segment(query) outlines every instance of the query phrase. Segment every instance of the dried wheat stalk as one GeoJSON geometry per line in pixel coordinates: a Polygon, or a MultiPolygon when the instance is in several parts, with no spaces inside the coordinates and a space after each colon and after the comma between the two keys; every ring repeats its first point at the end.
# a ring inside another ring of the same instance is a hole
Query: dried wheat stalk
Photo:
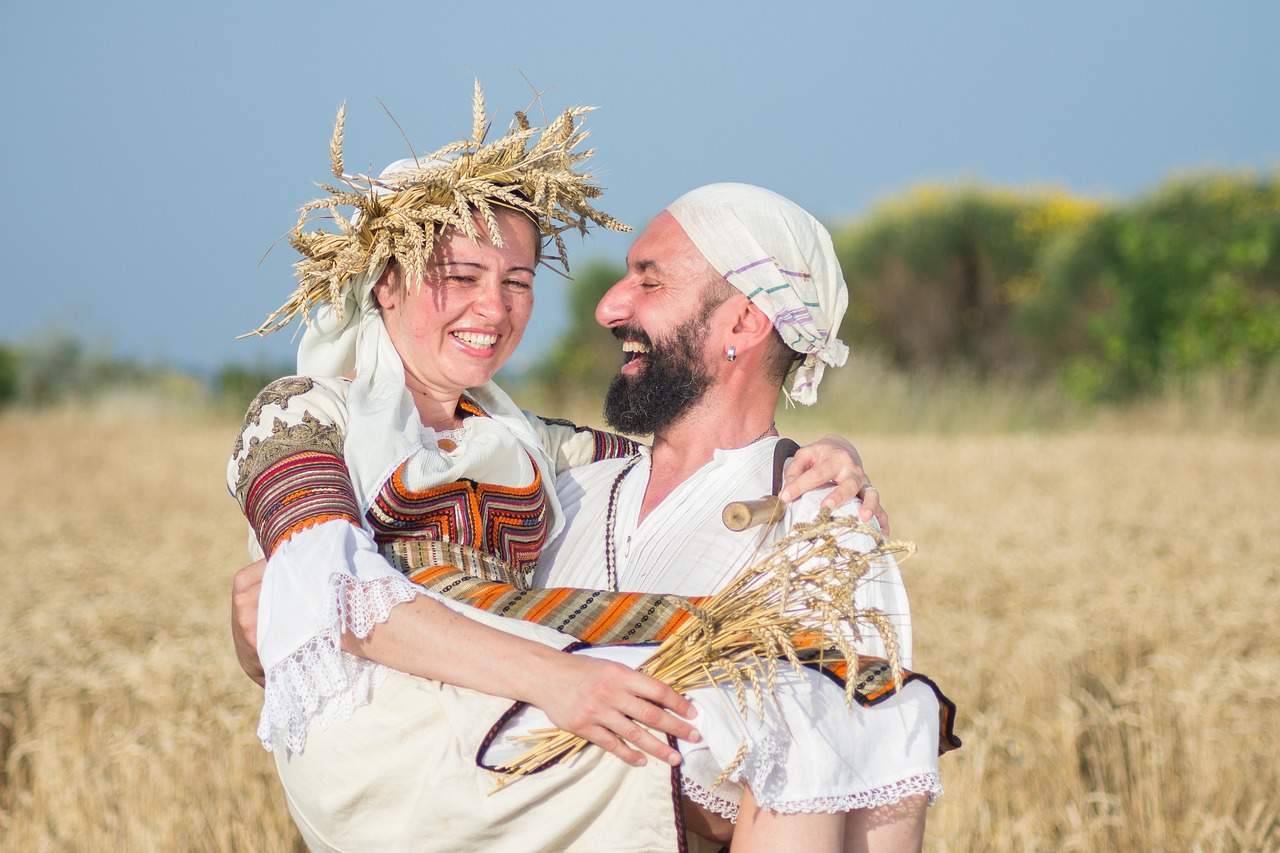
{"type": "MultiPolygon", "coordinates": [[[[881,611],[857,607],[855,590],[866,581],[878,562],[890,556],[904,559],[916,551],[911,542],[882,539],[876,530],[851,517],[834,517],[826,510],[814,522],[795,525],[789,535],[775,542],[768,554],[739,574],[729,585],[699,606],[689,606],[693,616],[668,637],[639,669],[680,692],[716,684],[733,689],[740,712],[748,712],[748,690],[762,710],[766,697],[773,697],[780,660],[798,670],[802,665],[796,653],[809,649],[836,649],[856,668],[857,654],[853,644],[861,630],[871,629],[883,639],[895,682],[901,684],[902,672],[897,639],[889,618],[881,611]],[[839,541],[851,532],[867,533],[875,542],[875,547],[863,553],[839,541]]],[[[553,761],[574,755],[589,744],[584,738],[558,730],[539,730],[530,739],[536,746],[500,770],[499,788],[553,761]]],[[[745,758],[745,743],[734,761],[714,784],[719,785],[745,758]]],[[[846,679],[845,702],[851,707],[854,701],[854,681],[846,679]]]]}

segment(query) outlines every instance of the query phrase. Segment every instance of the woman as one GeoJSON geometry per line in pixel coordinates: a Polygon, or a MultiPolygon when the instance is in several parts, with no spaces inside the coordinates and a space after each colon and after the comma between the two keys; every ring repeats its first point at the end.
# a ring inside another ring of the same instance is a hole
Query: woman
{"type": "MultiPolygon", "coordinates": [[[[266,693],[259,731],[265,745],[284,743],[290,756],[277,755],[282,777],[316,770],[290,768],[316,724],[348,718],[368,700],[375,679],[387,677],[386,668],[538,706],[555,723],[637,763],[618,736],[675,765],[680,756],[647,733],[634,734],[632,720],[643,719],[661,733],[696,742],[689,701],[657,682],[618,664],[556,652],[566,638],[536,626],[487,617],[411,584],[389,559],[413,578],[419,568],[446,563],[519,583],[526,579],[541,547],[562,523],[551,483],[560,468],[632,451],[627,440],[527,417],[489,380],[518,344],[532,308],[532,281],[542,233],[556,240],[564,225],[616,224],[585,201],[596,191],[572,171],[575,114],[567,111],[526,151],[527,127],[485,147],[480,116],[475,137],[455,162],[395,163],[361,195],[334,188],[333,199],[360,209],[354,220],[339,219],[342,235],[294,234],[302,286],[276,329],[321,292],[333,306],[309,327],[299,351],[300,376],[273,383],[252,405],[229,467],[229,480],[270,563],[263,582],[257,646],[266,672],[266,693]],[[452,209],[424,197],[446,184],[458,198],[452,209]]],[[[314,846],[340,846],[308,828],[307,816],[291,801],[298,823],[314,846]]],[[[512,826],[509,812],[506,829],[532,845],[532,829],[512,826]]],[[[333,170],[342,180],[339,115],[333,170]]],[[[439,840],[443,846],[476,843],[470,834],[439,840]]],[[[644,844],[668,844],[643,828],[644,844]]],[[[579,842],[592,831],[577,827],[579,842]]]]}

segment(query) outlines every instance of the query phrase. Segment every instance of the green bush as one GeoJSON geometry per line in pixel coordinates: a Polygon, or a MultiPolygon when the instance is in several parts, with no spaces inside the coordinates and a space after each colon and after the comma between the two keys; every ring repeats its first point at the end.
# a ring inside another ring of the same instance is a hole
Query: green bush
{"type": "Polygon", "coordinates": [[[72,398],[89,397],[99,389],[96,380],[98,361],[91,355],[79,339],[67,333],[51,331],[34,339],[22,347],[18,377],[18,399],[24,404],[38,406],[50,405],[72,398]]]}
{"type": "Polygon", "coordinates": [[[21,405],[36,408],[70,402],[97,402],[129,396],[136,401],[146,398],[186,404],[206,398],[207,393],[203,383],[192,374],[161,364],[145,364],[131,359],[112,356],[103,345],[91,348],[71,333],[55,329],[34,336],[19,346],[0,346],[0,405],[21,405]]]}
{"type": "Polygon", "coordinates": [[[20,369],[20,355],[17,350],[7,345],[0,344],[0,408],[12,405],[18,399],[20,369]]]}
{"type": "Polygon", "coordinates": [[[1021,320],[1028,339],[1034,341],[1043,360],[1059,364],[1067,389],[1080,398],[1121,399],[1158,390],[1168,381],[1189,379],[1208,372],[1244,373],[1254,385],[1276,364],[1280,346],[1280,178],[1222,175],[1206,175],[1177,180],[1133,202],[1109,210],[1044,253],[1039,267],[1044,285],[1024,307],[1021,320]]]}
{"type": "Polygon", "coordinates": [[[840,334],[855,350],[866,347],[885,353],[899,368],[936,370],[961,366],[981,374],[1032,372],[1044,366],[1034,363],[1035,348],[1022,338],[1015,319],[1020,306],[1035,293],[1037,261],[1045,246],[1062,234],[1074,231],[1097,214],[1097,204],[1060,192],[1023,193],[971,186],[956,188],[922,186],[879,206],[863,219],[836,232],[835,243],[850,292],[850,307],[840,334]]]}

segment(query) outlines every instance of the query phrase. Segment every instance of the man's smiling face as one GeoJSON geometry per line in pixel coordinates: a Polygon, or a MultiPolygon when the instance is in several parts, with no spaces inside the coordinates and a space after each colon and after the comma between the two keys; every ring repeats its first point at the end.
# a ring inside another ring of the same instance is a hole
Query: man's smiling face
{"type": "Polygon", "coordinates": [[[597,307],[596,318],[622,342],[624,364],[612,383],[606,399],[605,416],[612,427],[628,433],[654,433],[669,425],[702,397],[712,380],[708,358],[714,346],[708,333],[710,319],[726,286],[671,215],[664,211],[649,224],[633,245],[628,257],[628,273],[603,296],[597,307]]]}

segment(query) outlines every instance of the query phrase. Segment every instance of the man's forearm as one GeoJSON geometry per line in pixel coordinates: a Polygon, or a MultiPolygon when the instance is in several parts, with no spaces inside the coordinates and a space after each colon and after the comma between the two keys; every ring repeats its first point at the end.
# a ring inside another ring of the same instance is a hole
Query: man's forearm
{"type": "Polygon", "coordinates": [[[232,590],[231,629],[237,661],[247,676],[260,686],[265,686],[265,675],[256,647],[256,628],[258,601],[261,591],[261,583],[265,570],[266,560],[260,560],[237,571],[233,578],[232,590]]]}

